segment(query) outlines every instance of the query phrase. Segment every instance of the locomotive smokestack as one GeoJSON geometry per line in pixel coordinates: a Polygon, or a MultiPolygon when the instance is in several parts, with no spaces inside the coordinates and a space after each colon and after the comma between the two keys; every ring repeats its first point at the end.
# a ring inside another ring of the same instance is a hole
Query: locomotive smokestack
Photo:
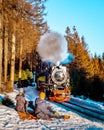
{"type": "Polygon", "coordinates": [[[57,60],[56,66],[59,66],[60,64],[59,60],[58,62],[57,60]]]}

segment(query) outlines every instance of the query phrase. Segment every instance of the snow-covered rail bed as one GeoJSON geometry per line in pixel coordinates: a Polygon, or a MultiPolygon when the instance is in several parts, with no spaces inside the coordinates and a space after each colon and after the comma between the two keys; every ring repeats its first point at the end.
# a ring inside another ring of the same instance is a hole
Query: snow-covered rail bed
{"type": "MultiPolygon", "coordinates": [[[[76,112],[76,113],[70,109],[63,106],[54,102],[47,101],[53,108],[55,110],[59,112],[59,114],[63,115],[64,114],[70,115],[70,119],[69,120],[61,119],[55,119],[55,117],[52,121],[44,120],[38,119],[40,120],[21,120],[18,115],[16,111],[12,108],[7,107],[1,104],[0,107],[0,130],[104,130],[104,121],[99,120],[92,118],[94,119],[87,118],[87,116],[80,114],[76,112]]],[[[35,98],[37,98],[39,93],[35,88],[31,87],[27,87],[23,89],[25,89],[26,99],[28,99],[30,101],[35,101],[35,98]]],[[[8,94],[13,101],[15,101],[15,97],[18,93],[17,89],[16,91],[15,89],[13,92],[8,94]]]]}
{"type": "Polygon", "coordinates": [[[66,102],[62,102],[61,104],[71,109],[73,109],[77,111],[87,115],[88,116],[95,117],[93,118],[99,119],[103,121],[104,121],[104,107],[103,106],[101,107],[95,105],[95,107],[93,103],[93,105],[88,103],[86,103],[83,101],[75,99],[72,98],[70,101],[66,102]]]}
{"type": "Polygon", "coordinates": [[[69,100],[71,101],[68,101],[68,102],[82,107],[93,110],[94,111],[104,115],[104,103],[103,105],[98,103],[99,102],[91,102],[91,100],[89,101],[90,100],[85,100],[73,97],[69,100]]]}

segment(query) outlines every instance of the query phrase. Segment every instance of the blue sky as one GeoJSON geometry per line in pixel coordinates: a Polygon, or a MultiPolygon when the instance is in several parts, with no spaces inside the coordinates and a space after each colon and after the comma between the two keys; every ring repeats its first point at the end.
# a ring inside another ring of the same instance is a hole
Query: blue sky
{"type": "Polygon", "coordinates": [[[75,24],[78,33],[80,38],[81,37],[83,36],[85,37],[85,41],[88,45],[88,48],[90,52],[90,54],[94,55],[95,53],[98,55],[102,55],[102,54],[104,51],[104,0],[47,0],[46,5],[45,3],[47,15],[46,18],[46,19],[51,30],[56,31],[64,35],[65,33],[66,27],[69,26],[72,32],[73,25],[74,26],[75,24]]]}

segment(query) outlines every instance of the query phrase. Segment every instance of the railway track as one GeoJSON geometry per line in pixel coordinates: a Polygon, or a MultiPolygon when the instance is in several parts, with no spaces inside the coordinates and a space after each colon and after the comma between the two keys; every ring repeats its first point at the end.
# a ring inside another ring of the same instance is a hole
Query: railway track
{"type": "Polygon", "coordinates": [[[76,102],[72,100],[65,102],[58,103],[65,106],[66,107],[81,113],[94,118],[104,121],[104,106],[103,108],[93,107],[95,106],[86,105],[80,102],[76,102]]]}

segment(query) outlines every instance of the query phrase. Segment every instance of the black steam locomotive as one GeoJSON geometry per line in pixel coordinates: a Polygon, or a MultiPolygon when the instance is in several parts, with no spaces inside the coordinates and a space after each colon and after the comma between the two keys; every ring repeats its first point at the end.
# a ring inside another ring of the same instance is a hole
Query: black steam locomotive
{"type": "Polygon", "coordinates": [[[38,90],[43,89],[46,93],[47,98],[52,101],[56,101],[61,102],[66,101],[70,99],[70,77],[67,70],[66,66],[58,65],[60,66],[53,66],[51,70],[51,72],[48,76],[44,75],[39,77],[38,80],[38,84],[37,86],[38,90]],[[48,79],[47,81],[46,83],[46,79],[48,79]],[[41,82],[40,80],[41,78],[41,82]]]}

